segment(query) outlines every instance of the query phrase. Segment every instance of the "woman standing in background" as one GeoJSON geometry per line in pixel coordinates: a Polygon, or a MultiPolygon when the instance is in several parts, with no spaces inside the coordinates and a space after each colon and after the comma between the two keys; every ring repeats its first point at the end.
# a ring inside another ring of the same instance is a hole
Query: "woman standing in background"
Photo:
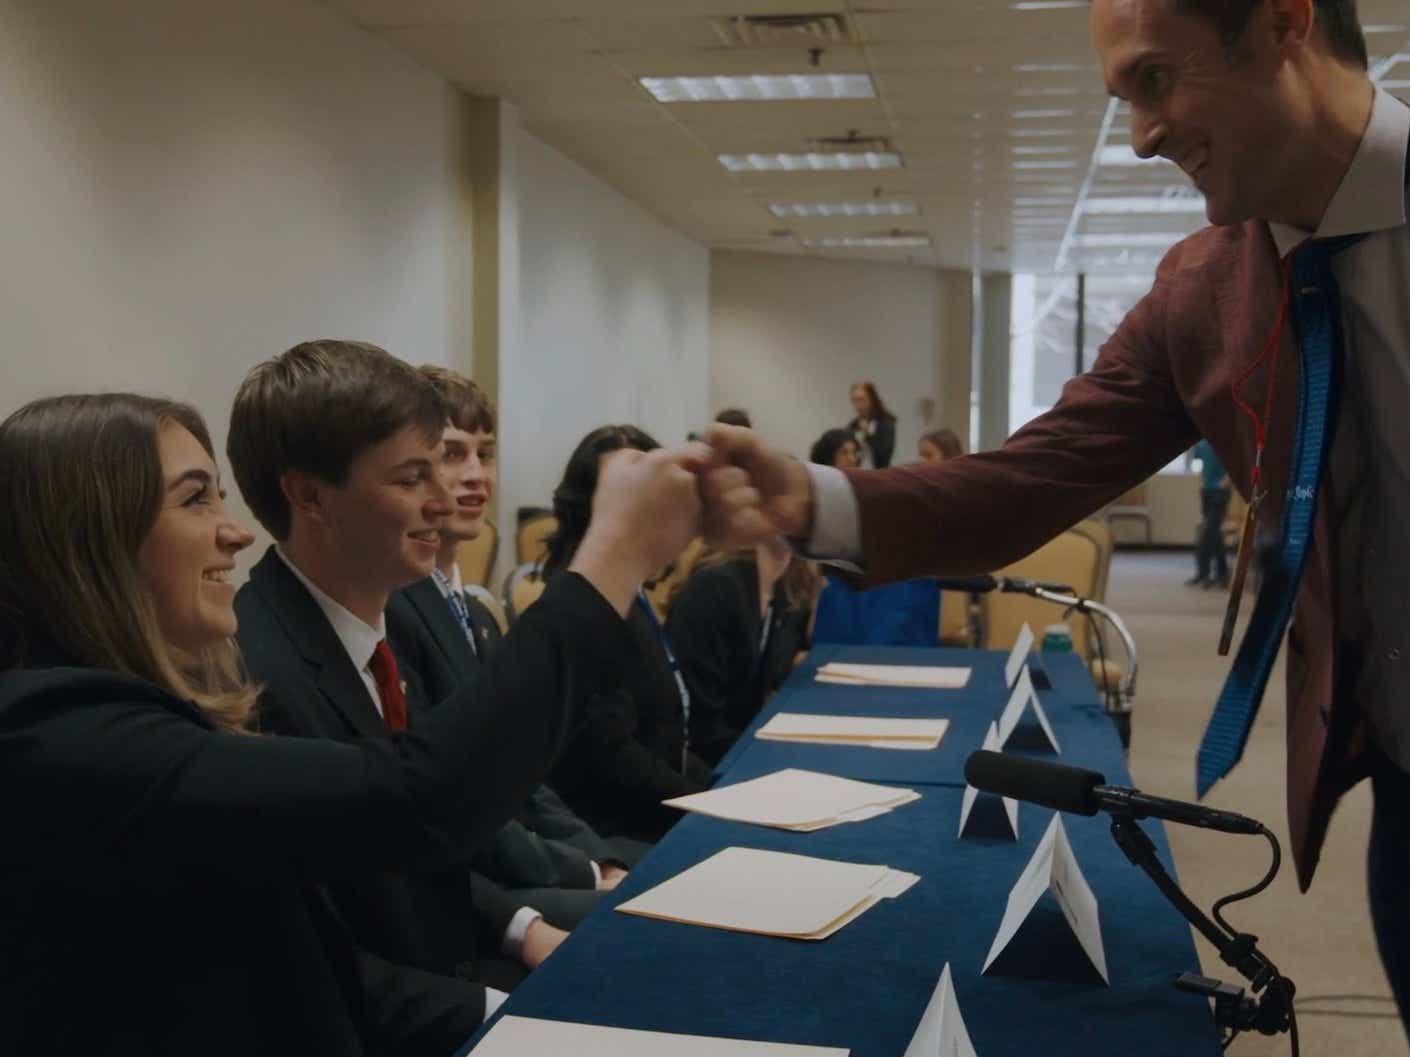
{"type": "Polygon", "coordinates": [[[850,399],[857,416],[846,427],[856,440],[862,457],[862,466],[870,468],[885,468],[890,465],[895,445],[895,416],[889,412],[879,395],[873,382],[867,381],[853,384],[850,391],[850,399]]]}

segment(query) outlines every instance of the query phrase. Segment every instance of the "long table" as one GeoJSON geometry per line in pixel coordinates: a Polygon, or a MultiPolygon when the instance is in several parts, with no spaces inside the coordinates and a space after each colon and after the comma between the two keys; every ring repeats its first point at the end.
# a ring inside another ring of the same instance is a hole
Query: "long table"
{"type": "MultiPolygon", "coordinates": [[[[917,752],[759,742],[748,731],[721,764],[723,785],[789,766],[914,787],[922,798],[878,818],[803,835],[687,814],[543,966],[518,987],[500,1013],[659,1031],[844,1047],[855,1057],[901,1057],[947,961],[963,1015],[978,1055],[1141,1055],[1147,1057],[1218,1057],[1218,1036],[1205,1000],[1172,989],[1173,976],[1199,967],[1188,926],[1114,844],[1102,819],[1063,816],[1071,846],[1097,899],[1111,983],[1048,978],[1039,963],[1028,977],[980,974],[1011,889],[1048,825],[1053,812],[1020,804],[1018,840],[957,838],[964,760],[1004,707],[1003,654],[986,651],[873,647],[824,647],[815,651],[772,700],[759,722],[779,711],[848,713],[862,705],[872,714],[945,716],[952,724],[937,751],[917,752]],[[922,880],[899,899],[884,900],[826,941],[808,943],[694,927],[616,913],[613,907],[733,844],[890,866],[919,874],[922,880]],[[959,691],[858,688],[815,683],[812,675],[826,660],[970,666],[971,683],[959,691]]],[[[1119,741],[1078,658],[1045,654],[1042,663],[1052,688],[1038,692],[1063,748],[1060,761],[1101,771],[1114,784],[1130,784],[1119,741]]],[[[1172,873],[1169,849],[1159,824],[1143,823],[1172,873]]]]}

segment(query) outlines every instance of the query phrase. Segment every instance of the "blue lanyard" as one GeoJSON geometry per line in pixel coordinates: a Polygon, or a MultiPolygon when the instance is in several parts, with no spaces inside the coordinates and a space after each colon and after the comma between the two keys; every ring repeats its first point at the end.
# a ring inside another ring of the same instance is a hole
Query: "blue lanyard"
{"type": "Polygon", "coordinates": [[[448,576],[438,568],[432,570],[432,577],[444,595],[473,652],[478,658],[478,649],[475,639],[474,627],[463,599],[458,594],[448,576]]]}
{"type": "Polygon", "coordinates": [[[689,753],[691,698],[678,661],[652,605],[643,591],[639,590],[637,596],[637,604],[643,611],[650,622],[667,660],[678,689],[683,717],[683,738],[681,762],[681,772],[686,773],[689,753]]]}

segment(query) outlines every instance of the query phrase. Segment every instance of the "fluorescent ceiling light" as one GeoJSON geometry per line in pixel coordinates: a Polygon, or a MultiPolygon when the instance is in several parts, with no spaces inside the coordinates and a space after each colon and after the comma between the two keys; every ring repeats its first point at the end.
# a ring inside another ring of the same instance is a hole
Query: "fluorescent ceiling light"
{"type": "Polygon", "coordinates": [[[664,103],[863,99],[876,98],[874,85],[869,74],[830,74],[825,75],[666,77],[642,77],[639,82],[655,99],[664,103]]]}
{"type": "Polygon", "coordinates": [[[1084,248],[1162,248],[1174,245],[1184,235],[1168,233],[1089,233],[1078,235],[1076,241],[1078,246],[1084,248]]]}
{"type": "Polygon", "coordinates": [[[1013,145],[1010,152],[1015,155],[1042,155],[1069,154],[1073,152],[1074,148],[1068,145],[1013,145]]]}
{"type": "Polygon", "coordinates": [[[1149,158],[1143,158],[1136,154],[1132,148],[1122,145],[1107,145],[1102,148],[1098,159],[1099,165],[1114,167],[1134,167],[1174,163],[1158,156],[1149,158]]]}
{"type": "Polygon", "coordinates": [[[865,202],[772,204],[768,207],[776,217],[814,217],[912,215],[919,212],[915,203],[896,201],[869,201],[865,202]]]}
{"type": "Polygon", "coordinates": [[[915,236],[837,236],[803,240],[804,246],[823,248],[895,248],[928,246],[932,243],[928,236],[913,235],[915,236]]]}
{"type": "Polygon", "coordinates": [[[836,170],[873,170],[901,168],[900,154],[892,152],[838,152],[834,153],[720,155],[717,160],[732,172],[751,171],[813,171],[836,170]]]}
{"type": "Polygon", "coordinates": [[[1119,215],[1138,214],[1204,214],[1206,207],[1202,197],[1183,196],[1122,196],[1090,197],[1082,204],[1082,210],[1089,214],[1119,215]]]}

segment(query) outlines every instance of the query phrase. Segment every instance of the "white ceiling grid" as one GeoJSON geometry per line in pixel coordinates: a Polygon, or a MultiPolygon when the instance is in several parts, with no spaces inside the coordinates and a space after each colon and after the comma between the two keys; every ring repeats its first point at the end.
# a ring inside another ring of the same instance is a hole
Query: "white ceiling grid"
{"type": "MultiPolygon", "coordinates": [[[[999,271],[1123,273],[1152,267],[1166,245],[1203,223],[1201,203],[1177,168],[1167,163],[1130,164],[1129,121],[1107,96],[1088,39],[1086,0],[469,0],[330,0],[335,7],[472,94],[502,97],[519,106],[524,127],[683,232],[709,246],[911,262],[922,265],[999,271]],[[638,82],[644,77],[790,76],[816,74],[869,74],[876,98],[661,103],[638,82]],[[815,140],[851,134],[886,138],[903,159],[900,169],[729,171],[720,156],[804,154],[815,140]],[[726,43],[730,17],[840,14],[854,35],[849,43],[800,32],[769,36],[765,45],[726,43]],[[859,208],[870,201],[916,208],[908,214],[859,208]],[[807,216],[792,206],[839,206],[807,216]]],[[[1360,0],[1376,72],[1393,91],[1410,88],[1410,14],[1402,0],[1360,0]]]]}

